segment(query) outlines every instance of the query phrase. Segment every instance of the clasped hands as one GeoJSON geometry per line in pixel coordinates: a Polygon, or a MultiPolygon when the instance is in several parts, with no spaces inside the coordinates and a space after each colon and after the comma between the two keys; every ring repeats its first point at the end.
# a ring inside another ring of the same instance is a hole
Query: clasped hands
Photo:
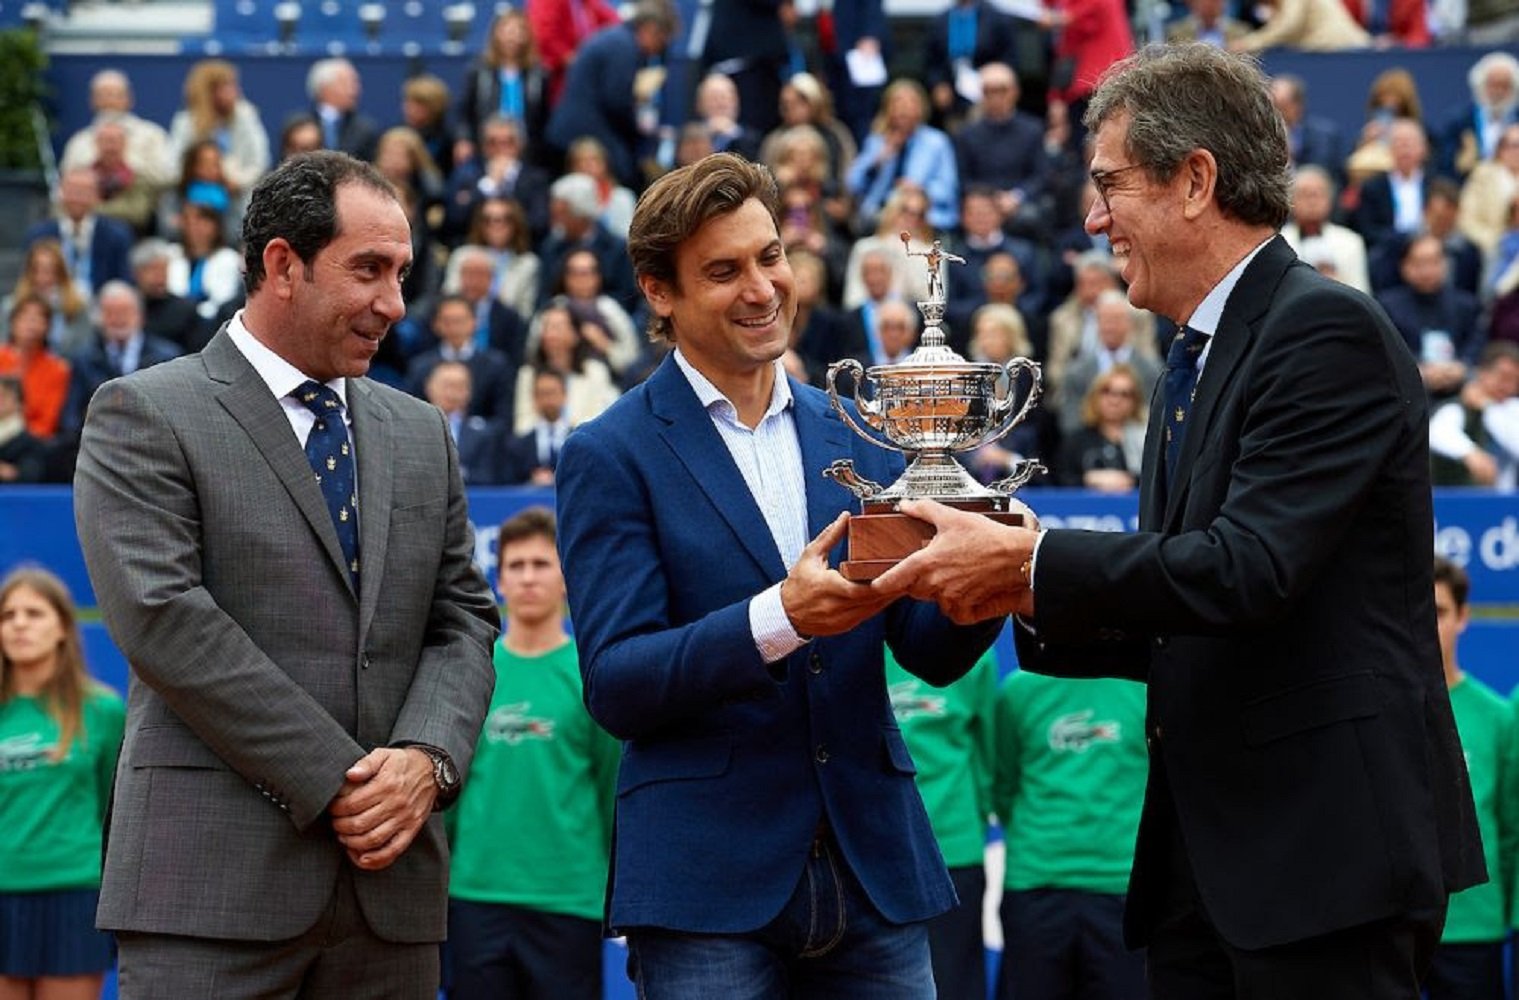
{"type": "Polygon", "coordinates": [[[430,757],[415,747],[382,747],[371,751],[348,769],[343,786],[329,807],[333,828],[353,865],[365,871],[379,871],[393,864],[411,844],[433,810],[438,790],[430,757]]]}
{"type": "Polygon", "coordinates": [[[903,596],[936,603],[948,618],[963,625],[1015,613],[1028,617],[1034,614],[1034,598],[1023,569],[1031,559],[1038,532],[1033,528],[1002,525],[982,515],[959,510],[931,501],[903,501],[899,511],[933,524],[937,532],[927,546],[903,560],[868,586],[848,581],[828,564],[828,552],[843,538],[849,515],[842,514],[809,543],[781,587],[782,604],[796,631],[805,637],[843,633],[903,596]]]}

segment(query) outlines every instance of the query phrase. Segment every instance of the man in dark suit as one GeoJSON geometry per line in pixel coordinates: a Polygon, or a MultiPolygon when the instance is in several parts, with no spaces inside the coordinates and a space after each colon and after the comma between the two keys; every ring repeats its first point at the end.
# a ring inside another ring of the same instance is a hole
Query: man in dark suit
{"type": "Polygon", "coordinates": [[[1330,120],[1308,114],[1306,83],[1299,77],[1289,74],[1282,74],[1272,79],[1271,97],[1286,123],[1291,162],[1295,166],[1314,165],[1328,172],[1337,183],[1343,184],[1345,180],[1345,155],[1340,128],[1330,120]]]}
{"type": "Polygon", "coordinates": [[[477,343],[475,306],[463,295],[446,295],[439,299],[432,317],[431,328],[438,345],[419,354],[410,363],[407,370],[408,383],[414,395],[425,398],[425,384],[434,367],[445,361],[459,361],[468,366],[473,380],[469,415],[511,423],[513,413],[516,367],[506,354],[491,346],[477,343]]]}
{"type": "Polygon", "coordinates": [[[143,300],[143,327],[146,332],[173,342],[187,354],[201,349],[217,328],[204,323],[193,300],[173,294],[168,288],[168,265],[172,252],[167,241],[150,237],[133,247],[130,258],[134,280],[143,300]]]}
{"type": "Polygon", "coordinates": [[[505,427],[501,422],[471,415],[469,411],[472,393],[472,381],[469,366],[459,361],[443,361],[436,364],[427,375],[424,388],[425,398],[442,412],[448,423],[450,434],[458,451],[461,478],[466,486],[503,484],[509,482],[505,465],[505,427]]]}
{"type": "Polygon", "coordinates": [[[1417,232],[1423,224],[1424,206],[1433,177],[1427,169],[1428,142],[1423,126],[1413,119],[1396,119],[1388,128],[1388,141],[1393,169],[1368,179],[1361,185],[1359,201],[1352,225],[1364,237],[1370,254],[1399,237],[1417,232]]]}
{"type": "MultiPolygon", "coordinates": [[[[692,35],[702,32],[696,79],[704,79],[714,73],[730,78],[738,94],[738,122],[748,130],[762,137],[779,124],[779,95],[783,73],[791,57],[791,30],[796,19],[793,0],[712,0],[699,5],[692,23],[692,35]],[[709,10],[709,20],[702,28],[703,16],[709,10]]],[[[757,152],[757,139],[754,154],[739,148],[731,151],[753,159],[757,152]]],[[[718,150],[731,147],[719,144],[718,150]]]]}
{"type": "Polygon", "coordinates": [[[491,652],[498,621],[494,598],[477,569],[456,452],[438,409],[363,377],[387,329],[404,313],[400,284],[412,258],[408,223],[391,187],[372,167],[325,150],[289,158],[255,187],[245,220],[248,302],[201,352],[107,383],[90,405],[75,483],[76,526],[105,623],[132,667],[126,734],[115,783],[97,922],[118,934],[122,999],[317,997],[419,1000],[436,996],[446,919],[447,845],[439,808],[459,793],[494,686],[491,652]]]}
{"type": "Polygon", "coordinates": [[[658,121],[656,98],[663,74],[654,64],[675,32],[670,9],[657,0],[642,0],[627,23],[602,29],[583,44],[571,64],[564,90],[549,119],[545,139],[557,149],[560,159],[577,137],[595,136],[605,146],[613,172],[623,184],[636,188],[642,187],[642,171],[639,162],[645,140],[652,136],[658,121]]]}
{"type": "Polygon", "coordinates": [[[86,350],[70,357],[70,385],[68,397],[60,423],[60,431],[71,438],[78,433],[84,422],[86,407],[98,388],[108,381],[177,357],[184,351],[175,343],[145,331],[143,303],[139,291],[124,282],[112,281],[100,290],[98,297],[99,322],[93,344],[86,350]]]}
{"type": "Polygon", "coordinates": [[[1285,133],[1255,64],[1204,45],[1147,49],[1115,67],[1091,100],[1092,176],[1101,194],[1085,224],[1107,235],[1123,267],[1131,301],[1180,324],[1163,383],[1154,396],[1141,476],[1139,531],[1130,535],[1006,526],[926,502],[905,505],[940,528],[930,545],[876,581],[881,594],[933,595],[960,621],[1016,610],[1020,665],[1068,676],[1123,676],[1149,682],[1146,735],[1152,761],[1127,904],[1126,939],[1146,946],[1151,996],[1165,1000],[1242,997],[1277,1000],[1415,997],[1440,935],[1448,894],[1485,879],[1469,785],[1441,668],[1432,599],[1432,523],[1424,391],[1403,340],[1372,301],[1302,264],[1276,232],[1289,208],[1285,133]]]}
{"type": "Polygon", "coordinates": [[[453,242],[466,240],[473,213],[481,201],[488,198],[512,198],[520,205],[534,240],[542,238],[549,225],[548,198],[551,175],[531,162],[525,149],[526,141],[521,126],[513,119],[496,113],[486,118],[480,127],[480,152],[476,157],[460,164],[450,179],[445,211],[445,231],[453,242]]]}
{"type": "Polygon", "coordinates": [[[530,429],[510,439],[505,446],[504,481],[511,484],[553,486],[559,456],[570,429],[566,415],[567,391],[565,376],[559,371],[543,367],[535,372],[532,387],[532,400],[535,419],[530,429]]]}
{"type": "Polygon", "coordinates": [[[1001,216],[1031,235],[1043,235],[1040,203],[1050,166],[1045,146],[1045,126],[1039,118],[1018,109],[1020,90],[1017,76],[1007,64],[996,62],[982,66],[979,75],[982,96],[979,115],[964,125],[954,139],[962,189],[967,193],[975,186],[988,186],[996,192],[1001,216]]]}
{"type": "Polygon", "coordinates": [[[381,131],[374,121],[357,110],[362,91],[359,73],[352,63],[342,58],[330,58],[316,61],[307,74],[307,92],[312,104],[309,112],[322,128],[324,148],[342,151],[364,161],[372,161],[381,131]]]}
{"type": "Polygon", "coordinates": [[[97,178],[90,168],[79,168],[67,172],[59,179],[59,218],[34,224],[27,232],[23,243],[28,246],[41,239],[55,239],[59,241],[73,279],[97,293],[109,281],[133,281],[129,258],[134,235],[127,224],[96,213],[100,198],[97,178]]]}
{"type": "Polygon", "coordinates": [[[1432,397],[1442,398],[1457,394],[1488,340],[1479,322],[1480,307],[1476,297],[1454,286],[1450,279],[1450,269],[1439,238],[1426,234],[1412,238],[1403,250],[1400,269],[1402,282],[1378,295],[1378,300],[1418,361],[1424,383],[1432,397]]]}
{"type": "MultiPolygon", "coordinates": [[[[490,250],[480,247],[466,247],[459,250],[458,295],[469,303],[474,312],[474,344],[478,347],[488,347],[504,355],[515,369],[524,362],[526,350],[526,324],[516,311],[503,303],[492,291],[495,274],[495,262],[490,250]]],[[[429,309],[428,320],[433,311],[429,309]]]]}
{"type": "Polygon", "coordinates": [[[927,1000],[934,989],[924,920],[950,908],[955,895],[912,778],[914,768],[887,698],[882,650],[888,642],[904,668],[938,686],[964,675],[1001,624],[954,628],[931,604],[877,599],[834,569],[853,497],[818,473],[836,459],[850,456],[864,475],[887,483],[897,477],[901,459],[854,436],[819,391],[787,378],[780,367],[796,309],[791,274],[778,233],[778,196],[768,170],[721,152],[663,177],[646,192],[632,220],[630,250],[659,335],[676,346],[650,378],[569,436],[557,470],[560,539],[588,709],[603,727],[623,740],[607,923],[628,937],[632,975],[647,1000],[720,996],[738,982],[750,996],[803,998],[868,994],[881,1000],[927,1000]]]}
{"type": "Polygon", "coordinates": [[[614,298],[630,314],[637,312],[641,300],[627,256],[626,242],[608,230],[599,220],[600,208],[596,198],[595,181],[587,174],[571,173],[559,178],[550,188],[551,231],[538,247],[540,265],[539,302],[540,309],[555,293],[555,286],[562,274],[564,264],[571,252],[583,249],[594,254],[599,264],[604,293],[614,298]]]}
{"type": "Polygon", "coordinates": [[[978,70],[991,62],[1009,63],[1013,60],[1014,39],[1012,19],[985,0],[957,0],[948,9],[931,20],[922,44],[923,83],[930,95],[933,123],[948,130],[955,129],[972,104],[964,92],[967,82],[974,81],[978,70]]]}

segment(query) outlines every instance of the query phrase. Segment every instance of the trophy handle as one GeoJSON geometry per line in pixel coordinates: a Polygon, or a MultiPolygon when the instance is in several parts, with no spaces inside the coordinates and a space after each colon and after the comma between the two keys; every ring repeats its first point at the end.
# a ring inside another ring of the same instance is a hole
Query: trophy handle
{"type": "Polygon", "coordinates": [[[870,428],[879,432],[884,424],[879,405],[876,401],[863,399],[861,389],[865,380],[865,369],[857,359],[847,358],[830,364],[825,379],[829,399],[832,407],[841,418],[856,434],[875,445],[907,454],[907,450],[888,440],[879,439],[869,433],[858,424],[840,400],[836,385],[836,378],[842,372],[848,372],[854,376],[854,398],[861,417],[870,428]]]}
{"type": "Polygon", "coordinates": [[[1017,469],[1011,475],[987,484],[990,489],[1004,495],[1009,495],[1017,489],[1032,479],[1034,475],[1048,472],[1047,468],[1040,462],[1036,460],[1026,460],[1019,463],[1017,469]]]}
{"type": "MultiPolygon", "coordinates": [[[[1027,416],[1042,395],[1042,369],[1038,363],[1024,357],[1016,357],[1005,363],[1003,367],[1009,382],[1008,396],[994,403],[993,415],[1002,421],[991,436],[977,444],[985,444],[998,441],[1027,416]],[[1027,371],[1031,379],[1030,389],[1021,407],[1010,416],[1019,371],[1027,371]]],[[[1018,479],[1021,472],[1008,479],[1018,479]]],[[[1025,477],[1018,482],[1027,481],[1025,477]]]]}

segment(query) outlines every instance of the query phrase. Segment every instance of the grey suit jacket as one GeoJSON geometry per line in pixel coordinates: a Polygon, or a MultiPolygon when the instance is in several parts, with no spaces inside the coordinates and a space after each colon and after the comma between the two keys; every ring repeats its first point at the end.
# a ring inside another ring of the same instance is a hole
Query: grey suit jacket
{"type": "MultiPolygon", "coordinates": [[[[494,683],[491,650],[499,621],[491,592],[471,561],[473,545],[457,461],[445,421],[436,408],[366,379],[348,382],[360,496],[360,598],[356,600],[320,490],[279,402],[223,330],[203,351],[108,383],[95,395],[85,424],[75,483],[76,523],[92,581],[110,634],[131,663],[127,729],[110,820],[98,922],[105,928],[252,940],[292,938],[314,924],[331,898],[344,856],[325,813],[349,766],[374,747],[417,741],[442,748],[467,769],[494,683]]],[[[440,941],[446,926],[447,850],[440,816],[433,816],[402,858],[384,872],[353,871],[357,894],[369,925],[386,941],[440,941]]]]}

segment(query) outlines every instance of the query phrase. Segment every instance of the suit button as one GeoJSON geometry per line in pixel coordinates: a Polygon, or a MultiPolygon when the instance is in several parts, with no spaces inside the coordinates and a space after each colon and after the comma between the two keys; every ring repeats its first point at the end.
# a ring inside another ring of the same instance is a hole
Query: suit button
{"type": "Polygon", "coordinates": [[[369,670],[370,664],[370,658],[367,651],[361,654],[361,659],[360,663],[361,669],[369,670]]]}
{"type": "Polygon", "coordinates": [[[1163,635],[1159,635],[1155,637],[1154,642],[1157,648],[1165,648],[1167,644],[1167,637],[1163,635]]]}
{"type": "Polygon", "coordinates": [[[1161,742],[1164,737],[1163,727],[1157,723],[1153,730],[1153,738],[1156,743],[1161,742]]]}
{"type": "Polygon", "coordinates": [[[820,656],[818,652],[814,650],[809,656],[808,665],[809,671],[813,674],[821,674],[823,670],[823,664],[820,656]]]}
{"type": "Polygon", "coordinates": [[[825,745],[820,744],[815,751],[815,761],[819,764],[825,764],[829,759],[829,754],[825,745]]]}

